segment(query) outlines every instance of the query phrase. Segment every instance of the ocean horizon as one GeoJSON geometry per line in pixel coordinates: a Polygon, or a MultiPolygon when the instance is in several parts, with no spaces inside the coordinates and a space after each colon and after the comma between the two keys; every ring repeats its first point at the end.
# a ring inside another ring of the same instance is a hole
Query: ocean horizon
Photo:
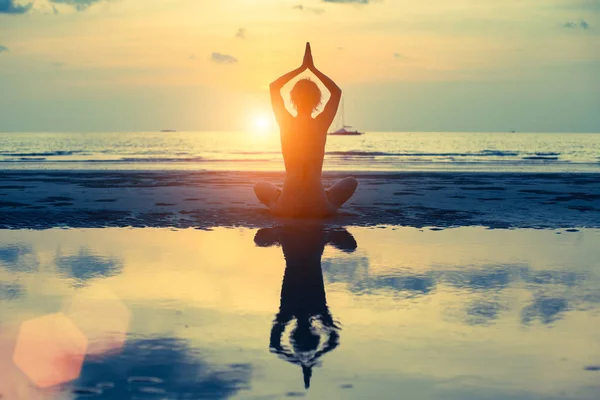
{"type": "MultiPolygon", "coordinates": [[[[65,169],[88,170],[157,170],[280,171],[284,169],[278,133],[270,131],[252,132],[217,132],[202,131],[198,132],[126,132],[4,133],[0,138],[0,166],[8,170],[60,170],[65,169]]],[[[545,133],[433,132],[369,132],[360,136],[329,136],[323,171],[439,171],[504,172],[600,172],[600,133],[545,133]]]]}

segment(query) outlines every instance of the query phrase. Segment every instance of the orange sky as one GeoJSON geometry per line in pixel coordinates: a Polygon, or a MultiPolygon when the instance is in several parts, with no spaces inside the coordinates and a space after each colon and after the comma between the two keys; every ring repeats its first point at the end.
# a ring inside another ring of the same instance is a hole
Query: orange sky
{"type": "MultiPolygon", "coordinates": [[[[535,114],[550,115],[562,107],[565,97],[579,98],[584,108],[570,110],[568,118],[551,122],[580,131],[600,131],[600,121],[592,111],[600,106],[596,87],[590,88],[600,70],[600,37],[598,29],[600,9],[594,0],[435,0],[419,2],[407,0],[311,0],[299,1],[277,0],[35,0],[30,9],[17,8],[24,0],[1,1],[13,7],[0,6],[0,70],[0,81],[15,93],[17,108],[8,114],[5,103],[0,103],[0,117],[11,117],[7,125],[18,131],[47,126],[63,129],[69,124],[46,117],[44,113],[22,125],[15,115],[31,115],[31,109],[39,109],[43,100],[61,92],[62,107],[52,106],[59,115],[67,116],[70,103],[105,114],[103,121],[82,120],[93,130],[151,126],[134,113],[137,108],[151,111],[163,105],[147,101],[153,95],[171,98],[168,107],[175,115],[189,108],[198,110],[198,119],[186,121],[184,129],[241,129],[242,120],[234,118],[252,102],[259,103],[258,109],[268,109],[267,83],[301,63],[304,42],[311,41],[316,64],[344,88],[354,107],[355,120],[373,130],[428,129],[422,118],[407,121],[407,116],[381,110],[391,98],[399,101],[403,109],[412,105],[402,102],[401,91],[413,96],[429,91],[445,107],[456,103],[456,96],[475,82],[483,82],[487,87],[472,94],[481,103],[482,96],[496,93],[488,110],[480,114],[493,114],[502,103],[537,91],[540,95],[526,101],[540,104],[535,114]],[[125,104],[132,113],[129,121],[98,101],[125,104]],[[534,86],[504,94],[498,92],[505,85],[519,82],[534,86]],[[543,91],[550,85],[556,86],[556,102],[546,104],[549,93],[543,91]],[[359,99],[367,97],[378,110],[364,110],[359,99]],[[215,112],[228,104],[232,113],[215,112]]],[[[487,126],[493,131],[495,119],[485,115],[472,122],[472,130],[487,126]]],[[[465,118],[461,115],[451,122],[441,118],[431,125],[450,130],[465,118]]],[[[520,107],[515,107],[508,115],[534,127],[534,123],[518,115],[520,107]]],[[[420,111],[409,109],[408,116],[420,111]]]]}

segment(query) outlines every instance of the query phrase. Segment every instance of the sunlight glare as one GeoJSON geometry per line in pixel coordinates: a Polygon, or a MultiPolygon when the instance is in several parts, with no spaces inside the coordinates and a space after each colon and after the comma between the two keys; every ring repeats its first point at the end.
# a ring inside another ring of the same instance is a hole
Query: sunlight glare
{"type": "Polygon", "coordinates": [[[268,115],[264,114],[257,114],[252,117],[252,131],[258,134],[265,135],[269,133],[272,129],[273,125],[271,119],[268,115]]]}

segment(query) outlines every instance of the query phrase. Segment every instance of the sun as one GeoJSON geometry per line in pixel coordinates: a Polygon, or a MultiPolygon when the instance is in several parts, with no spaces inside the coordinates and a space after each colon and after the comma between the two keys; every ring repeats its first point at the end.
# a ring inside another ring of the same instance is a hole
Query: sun
{"type": "Polygon", "coordinates": [[[273,127],[272,119],[269,115],[265,114],[256,114],[252,116],[251,123],[251,128],[254,133],[262,135],[266,135],[270,133],[273,127]]]}

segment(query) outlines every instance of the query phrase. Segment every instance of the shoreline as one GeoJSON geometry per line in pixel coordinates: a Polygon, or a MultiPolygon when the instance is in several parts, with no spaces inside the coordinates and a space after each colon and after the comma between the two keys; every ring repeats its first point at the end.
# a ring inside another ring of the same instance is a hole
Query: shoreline
{"type": "MultiPolygon", "coordinates": [[[[258,228],[276,225],[289,220],[272,216],[255,198],[252,188],[255,182],[264,181],[281,184],[285,172],[209,171],[170,171],[77,170],[73,171],[19,170],[0,170],[0,229],[22,229],[126,227],[161,227],[209,229],[216,226],[258,228]]],[[[600,228],[600,173],[510,172],[342,172],[323,172],[323,182],[327,186],[337,179],[351,175],[359,180],[358,191],[336,216],[320,221],[331,226],[368,226],[389,225],[446,228],[464,226],[481,226],[489,228],[600,228]]]]}
{"type": "MultiPolygon", "coordinates": [[[[251,161],[230,160],[224,161],[212,160],[200,162],[196,161],[169,164],[169,168],[159,162],[132,162],[126,161],[120,162],[110,161],[106,162],[92,161],[55,161],[47,164],[36,162],[16,162],[0,160],[0,169],[6,172],[24,172],[35,173],[41,171],[50,173],[54,172],[109,173],[125,172],[186,173],[259,173],[276,174],[281,173],[285,168],[283,161],[265,161],[261,160],[251,161]],[[233,169],[243,163],[245,168],[233,169]],[[256,167],[262,164],[262,168],[256,167]]],[[[485,173],[494,174],[498,173],[521,174],[600,174],[600,164],[596,162],[590,163],[553,162],[549,163],[545,161],[518,164],[481,162],[456,162],[448,163],[428,162],[402,162],[402,168],[390,169],[388,164],[373,164],[367,169],[365,165],[353,164],[344,164],[345,168],[324,164],[323,174],[378,174],[389,175],[411,173],[433,173],[437,174],[452,173],[485,173]]]]}

